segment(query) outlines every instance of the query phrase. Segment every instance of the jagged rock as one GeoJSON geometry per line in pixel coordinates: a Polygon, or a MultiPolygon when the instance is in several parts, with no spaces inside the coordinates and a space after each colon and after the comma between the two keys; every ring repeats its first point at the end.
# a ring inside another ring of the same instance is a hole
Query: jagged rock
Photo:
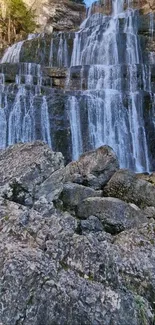
{"type": "Polygon", "coordinates": [[[83,200],[89,197],[97,197],[97,196],[101,197],[102,195],[102,191],[95,191],[94,189],[83,186],[78,184],[72,183],[66,183],[65,185],[64,183],[63,191],[61,197],[62,201],[64,202],[64,206],[70,208],[68,209],[73,209],[77,207],[82,201],[83,200]]]}
{"type": "Polygon", "coordinates": [[[80,235],[76,234],[77,220],[67,213],[44,218],[36,211],[6,200],[1,200],[0,221],[1,234],[0,239],[0,303],[3,307],[0,311],[0,320],[3,325],[37,325],[41,324],[48,325],[52,324],[75,325],[83,324],[88,325],[109,325],[113,324],[122,325],[136,325],[143,324],[144,319],[146,325],[152,324],[153,314],[152,308],[154,299],[153,277],[155,264],[155,259],[153,254],[154,244],[153,230],[154,224],[149,224],[140,229],[132,230],[116,237],[114,245],[108,240],[99,241],[95,233],[80,235]],[[133,248],[130,242],[132,237],[133,248]],[[145,287],[147,295],[143,292],[145,287]],[[142,241],[146,247],[140,244],[142,241]]]}
{"type": "Polygon", "coordinates": [[[89,231],[99,232],[103,231],[103,226],[101,222],[98,218],[94,216],[89,216],[87,220],[81,220],[81,221],[80,225],[83,232],[91,232],[89,231]]]}
{"type": "Polygon", "coordinates": [[[146,207],[144,210],[145,215],[149,218],[154,218],[155,220],[155,207],[153,207],[149,206],[151,207],[146,207]]]}
{"type": "MultiPolygon", "coordinates": [[[[112,325],[137,325],[141,324],[152,325],[154,316],[155,284],[155,220],[146,218],[139,208],[132,204],[128,204],[120,200],[111,198],[92,197],[81,201],[85,194],[95,195],[96,191],[76,184],[64,184],[69,187],[69,194],[77,191],[78,195],[73,199],[69,196],[71,202],[78,204],[78,211],[83,209],[82,220],[79,220],[68,212],[60,212],[54,206],[52,201],[59,199],[66,172],[68,177],[68,168],[64,167],[62,154],[52,152],[48,146],[40,142],[30,144],[19,144],[0,152],[0,283],[0,314],[0,322],[4,325],[52,325],[56,324],[71,325],[112,325]],[[3,198],[5,185],[10,188],[13,181],[19,181],[22,186],[22,192],[15,191],[13,196],[3,198]],[[28,194],[32,199],[34,208],[29,207],[26,200],[22,200],[22,205],[16,202],[25,192],[25,187],[28,194]],[[109,222],[113,234],[131,227],[135,227],[115,236],[109,235],[109,222]]],[[[107,153],[106,149],[101,148],[96,150],[98,159],[95,163],[95,152],[91,164],[86,164],[91,160],[85,159],[86,171],[103,171],[103,167],[106,166],[103,152],[107,153]]]]}
{"type": "Polygon", "coordinates": [[[81,219],[87,218],[92,215],[98,217],[101,221],[105,230],[112,234],[116,234],[120,232],[130,228],[135,227],[142,223],[147,222],[147,218],[145,216],[138,207],[126,203],[118,199],[112,198],[88,198],[83,201],[79,205],[77,212],[78,217],[83,218],[81,219]]]}
{"type": "MultiPolygon", "coordinates": [[[[136,0],[132,0],[130,4],[131,7],[135,9],[139,9],[141,13],[143,13],[147,14],[151,12],[155,12],[155,5],[154,0],[142,0],[140,1],[136,0]]],[[[101,1],[95,1],[91,9],[91,14],[98,13],[102,13],[108,15],[112,14],[112,0],[107,0],[106,2],[103,0],[99,0],[101,1]]],[[[124,9],[126,9],[128,5],[128,4],[129,3],[124,1],[124,9]]]]}
{"type": "MultiPolygon", "coordinates": [[[[53,200],[59,191],[57,187],[56,180],[54,173],[55,172],[64,166],[64,160],[62,154],[53,152],[47,145],[39,141],[33,142],[35,143],[21,144],[21,143],[10,147],[0,152],[0,195],[8,199],[28,206],[32,206],[34,202],[35,197],[34,196],[36,188],[40,187],[43,182],[44,184],[40,189],[42,196],[47,194],[46,189],[46,185],[45,180],[51,177],[55,182],[55,188],[53,181],[53,186],[50,191],[50,194],[53,200]],[[44,187],[45,193],[42,192],[44,187]]],[[[60,188],[62,183],[59,183],[60,188]]],[[[58,180],[60,181],[60,177],[58,180]]]]}
{"type": "Polygon", "coordinates": [[[62,31],[67,30],[71,30],[76,28],[79,27],[82,21],[85,17],[85,6],[76,3],[68,0],[38,0],[33,2],[33,4],[31,0],[23,0],[26,5],[30,8],[34,10],[35,10],[36,16],[36,21],[38,25],[38,31],[45,32],[43,31],[50,32],[50,33],[54,30],[62,31]]]}
{"type": "Polygon", "coordinates": [[[95,150],[91,151],[84,154],[80,157],[78,161],[72,162],[66,167],[66,181],[70,181],[94,188],[96,190],[101,189],[108,181],[119,167],[119,164],[117,158],[115,154],[111,148],[107,146],[103,146],[95,150]]]}
{"type": "Polygon", "coordinates": [[[128,170],[118,170],[113,176],[110,180],[106,187],[104,189],[104,195],[106,196],[110,196],[118,198],[123,200],[127,202],[131,202],[142,208],[146,207],[147,206],[151,206],[155,207],[155,186],[148,182],[144,180],[140,179],[132,172],[128,170]]]}

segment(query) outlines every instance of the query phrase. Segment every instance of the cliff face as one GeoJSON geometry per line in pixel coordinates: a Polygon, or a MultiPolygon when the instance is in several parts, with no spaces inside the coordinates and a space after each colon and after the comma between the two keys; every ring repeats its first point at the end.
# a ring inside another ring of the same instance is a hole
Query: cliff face
{"type": "MultiPolygon", "coordinates": [[[[146,14],[150,13],[151,12],[155,12],[155,1],[153,0],[131,0],[133,1],[129,1],[130,3],[130,7],[134,8],[132,9],[137,9],[141,11],[141,13],[146,14]]],[[[93,7],[92,5],[91,13],[96,13],[98,12],[103,13],[108,15],[112,13],[112,0],[102,0],[94,2],[93,7]]],[[[127,5],[128,5],[128,1],[124,1],[124,9],[126,9],[127,5]]]]}
{"type": "Polygon", "coordinates": [[[36,12],[36,21],[39,26],[38,30],[42,32],[44,31],[47,32],[51,32],[54,30],[60,31],[71,30],[76,29],[80,25],[82,21],[85,17],[85,6],[78,4],[72,2],[68,0],[38,0],[40,1],[35,0],[32,5],[32,0],[24,0],[24,3],[30,8],[34,9],[36,12]]]}

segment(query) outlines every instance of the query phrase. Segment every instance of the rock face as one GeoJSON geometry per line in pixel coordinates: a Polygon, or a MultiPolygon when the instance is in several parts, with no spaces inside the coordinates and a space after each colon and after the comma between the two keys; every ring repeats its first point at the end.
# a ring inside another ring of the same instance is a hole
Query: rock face
{"type": "Polygon", "coordinates": [[[140,223],[145,223],[147,220],[143,213],[136,206],[132,206],[120,200],[113,198],[96,198],[90,198],[84,199],[82,203],[78,205],[78,209],[77,213],[78,217],[84,219],[90,217],[91,215],[95,216],[99,218],[103,225],[104,230],[112,234],[116,234],[126,229],[132,228],[136,227],[140,223]]]}
{"type": "Polygon", "coordinates": [[[28,7],[29,8],[34,9],[36,14],[36,21],[38,25],[39,23],[39,27],[38,31],[43,32],[53,32],[53,30],[58,31],[72,30],[78,28],[82,21],[85,17],[85,6],[74,3],[72,1],[66,0],[58,0],[60,1],[54,0],[36,0],[32,2],[31,0],[24,0],[24,2],[28,7]]]}
{"type": "Polygon", "coordinates": [[[92,187],[95,189],[100,189],[104,186],[119,167],[118,159],[117,158],[115,154],[111,148],[107,146],[103,146],[95,150],[84,154],[80,157],[79,161],[75,162],[74,161],[69,164],[66,169],[66,180],[92,187]]]}
{"type": "MultiPolygon", "coordinates": [[[[134,9],[138,9],[142,13],[149,14],[147,13],[155,12],[155,5],[154,0],[139,0],[141,1],[136,0],[132,0],[130,3],[130,6],[134,9]]],[[[109,15],[112,13],[112,0],[108,0],[104,1],[105,0],[101,0],[99,1],[95,1],[92,6],[91,11],[91,13],[103,13],[109,15]]],[[[124,9],[126,9],[129,4],[129,2],[125,1],[124,4],[124,9]]]]}
{"type": "Polygon", "coordinates": [[[122,199],[127,202],[131,202],[137,204],[138,206],[143,208],[147,206],[155,206],[155,186],[150,183],[144,180],[138,178],[135,174],[130,171],[126,170],[119,170],[119,171],[115,173],[107,185],[104,189],[104,195],[116,197],[122,199]]]}
{"type": "MultiPolygon", "coordinates": [[[[72,183],[65,183],[66,175],[73,177],[73,169],[68,166],[64,167],[62,154],[52,152],[48,146],[40,142],[36,142],[29,144],[18,144],[0,152],[0,286],[0,321],[2,325],[116,325],[154,325],[155,309],[155,222],[148,206],[144,211],[132,204],[114,198],[98,197],[103,195],[102,191],[96,191],[90,187],[72,183]],[[10,196],[4,195],[4,189],[9,187],[11,192],[11,184],[18,181],[21,187],[10,196]],[[26,200],[18,200],[26,189],[28,196],[33,197],[33,204],[29,205],[26,200]]],[[[118,168],[117,160],[110,148],[100,148],[81,157],[76,166],[81,166],[82,175],[95,171],[96,178],[100,178],[100,173],[107,172],[107,166],[114,166],[118,168]]],[[[116,171],[110,178],[107,188],[113,178],[120,171],[116,171]]]]}
{"type": "MultiPolygon", "coordinates": [[[[46,179],[51,180],[54,176],[57,171],[64,166],[64,161],[63,157],[61,153],[54,153],[50,150],[48,146],[39,141],[34,143],[26,145],[23,144],[19,144],[14,147],[10,147],[5,151],[0,151],[0,191],[1,195],[7,199],[20,203],[24,205],[32,206],[36,197],[35,191],[38,191],[38,188],[42,190],[43,184],[46,184],[46,179]]],[[[46,196],[45,185],[42,191],[42,195],[46,196]]],[[[50,193],[52,192],[52,198],[54,201],[54,193],[50,187],[50,193]]],[[[59,187],[61,183],[59,178],[59,187]]],[[[55,186],[54,191],[56,188],[56,181],[55,186]]],[[[56,178],[58,179],[58,174],[56,178]]]]}

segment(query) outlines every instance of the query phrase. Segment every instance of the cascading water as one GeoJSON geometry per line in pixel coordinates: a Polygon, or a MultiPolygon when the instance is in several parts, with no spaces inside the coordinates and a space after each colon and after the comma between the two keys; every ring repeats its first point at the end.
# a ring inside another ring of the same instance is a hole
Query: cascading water
{"type": "MultiPolygon", "coordinates": [[[[102,16],[99,14],[90,15],[82,25],[81,30],[76,33],[72,57],[71,66],[89,65],[88,82],[88,91],[81,91],[81,97],[85,98],[85,101],[88,113],[88,128],[90,148],[97,147],[104,144],[110,145],[116,153],[119,159],[122,168],[130,168],[138,172],[150,171],[150,164],[143,115],[143,93],[138,87],[138,68],[140,64],[143,77],[143,91],[147,90],[148,84],[146,81],[149,76],[146,72],[146,68],[141,59],[141,50],[137,33],[138,27],[138,11],[130,9],[124,11],[124,0],[113,0],[113,14],[107,21],[107,16],[102,16]],[[126,69],[126,78],[124,75],[126,69]]],[[[82,137],[72,126],[72,109],[69,108],[73,145],[81,140],[76,139],[77,136],[82,137]]],[[[75,93],[76,101],[72,96],[71,105],[77,103],[77,107],[74,110],[80,111],[79,107],[81,100],[75,93]]],[[[76,152],[76,158],[81,152],[81,147],[79,153],[76,152]]],[[[151,27],[151,35],[152,31],[153,27],[151,27]]]]}
{"type": "Polygon", "coordinates": [[[149,171],[155,167],[155,147],[152,140],[155,136],[155,69],[154,33],[155,19],[154,14],[149,13],[147,17],[140,16],[139,11],[132,8],[133,0],[102,0],[100,5],[100,1],[94,3],[88,11],[87,16],[78,32],[54,32],[52,36],[41,34],[30,34],[26,42],[18,42],[6,50],[1,60],[0,71],[0,148],[4,148],[9,145],[20,141],[25,142],[40,139],[46,142],[55,150],[63,152],[67,160],[78,159],[79,155],[85,151],[96,148],[104,144],[111,146],[118,156],[121,167],[131,169],[137,172],[149,171]],[[68,68],[68,75],[63,85],[66,72],[64,68],[68,68]],[[112,1],[112,14],[109,14],[112,1]],[[11,74],[8,73],[10,63],[11,74]],[[101,13],[103,8],[106,14],[101,13]]]}
{"type": "Polygon", "coordinates": [[[15,78],[15,84],[7,86],[5,83],[5,75],[0,73],[0,148],[4,148],[15,143],[22,142],[29,142],[33,141],[37,139],[37,132],[38,125],[39,127],[39,138],[46,142],[51,148],[52,144],[50,133],[50,129],[48,109],[47,103],[46,96],[42,96],[42,83],[41,66],[36,64],[27,63],[20,64],[18,73],[15,78]],[[36,120],[38,115],[39,113],[39,125],[36,124],[36,120]]]}
{"type": "Polygon", "coordinates": [[[3,57],[2,58],[0,62],[1,63],[17,63],[19,62],[19,58],[21,49],[24,42],[25,41],[21,41],[19,42],[14,44],[8,48],[6,50],[3,57]]]}

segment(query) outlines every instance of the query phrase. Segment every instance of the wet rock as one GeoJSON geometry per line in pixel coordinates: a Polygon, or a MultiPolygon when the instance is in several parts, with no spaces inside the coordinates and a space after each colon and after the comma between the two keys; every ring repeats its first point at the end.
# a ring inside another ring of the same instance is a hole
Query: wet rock
{"type": "Polygon", "coordinates": [[[118,199],[112,198],[86,198],[79,206],[77,212],[78,217],[83,218],[87,218],[92,215],[98,217],[102,223],[104,230],[114,235],[120,232],[130,228],[138,226],[142,223],[147,222],[147,219],[142,211],[137,207],[133,205],[128,204],[118,199]]]}
{"type": "Polygon", "coordinates": [[[104,195],[106,196],[110,196],[118,198],[123,200],[127,202],[131,202],[142,208],[149,206],[151,206],[155,207],[155,186],[148,182],[142,179],[140,179],[132,172],[128,170],[118,170],[113,176],[110,180],[107,185],[104,189],[104,195]]]}
{"type": "Polygon", "coordinates": [[[115,154],[111,148],[107,146],[103,146],[97,149],[86,153],[81,156],[78,161],[72,162],[66,167],[66,181],[71,181],[76,182],[77,178],[79,180],[77,182],[83,184],[83,185],[91,187],[97,190],[102,188],[108,181],[117,170],[118,170],[119,166],[117,158],[115,154]]]}

